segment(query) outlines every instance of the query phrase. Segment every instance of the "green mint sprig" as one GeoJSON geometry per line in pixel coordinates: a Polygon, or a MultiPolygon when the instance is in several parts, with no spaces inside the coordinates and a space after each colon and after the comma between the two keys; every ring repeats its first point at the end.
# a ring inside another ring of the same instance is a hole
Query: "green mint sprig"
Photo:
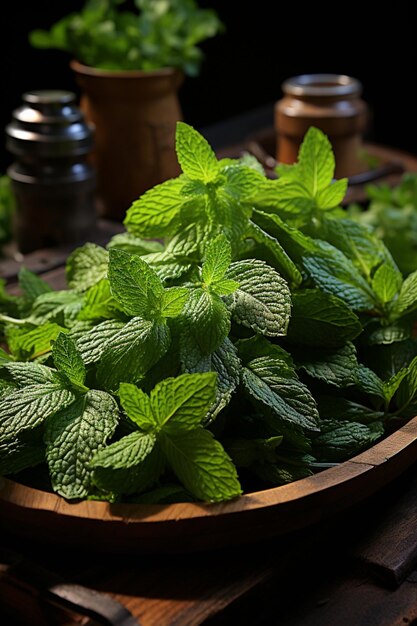
{"type": "Polygon", "coordinates": [[[131,474],[143,489],[152,485],[157,481],[165,466],[169,467],[189,492],[199,499],[213,502],[240,496],[241,490],[236,471],[228,455],[208,430],[201,427],[201,423],[214,399],[216,386],[216,375],[212,373],[200,374],[184,374],[176,378],[166,379],[157,385],[149,396],[133,385],[122,384],[119,393],[121,404],[128,417],[136,424],[137,430],[98,453],[93,460],[93,465],[96,469],[95,480],[98,486],[119,493],[137,492],[138,486],[132,480],[124,481],[126,470],[131,470],[131,474]]]}

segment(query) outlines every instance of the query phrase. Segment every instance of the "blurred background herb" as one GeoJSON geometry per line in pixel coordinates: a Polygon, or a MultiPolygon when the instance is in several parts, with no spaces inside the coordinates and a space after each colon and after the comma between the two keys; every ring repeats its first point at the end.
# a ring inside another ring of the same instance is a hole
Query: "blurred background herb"
{"type": "Polygon", "coordinates": [[[222,25],[215,11],[208,9],[201,9],[195,0],[135,0],[134,4],[136,11],[122,10],[120,5],[125,5],[125,0],[87,0],[81,11],[72,13],[55,23],[49,31],[35,30],[30,33],[30,41],[33,46],[39,48],[53,48],[67,51],[83,64],[106,70],[140,70],[149,71],[167,67],[175,67],[181,69],[188,75],[194,76],[198,74],[203,57],[203,52],[198,46],[203,41],[217,34],[221,30],[222,25]]]}
{"type": "Polygon", "coordinates": [[[417,269],[417,173],[406,173],[397,186],[392,187],[387,184],[370,185],[365,189],[370,204],[364,209],[358,205],[351,205],[348,209],[349,216],[372,227],[383,241],[390,251],[403,274],[407,275],[417,269]]]}
{"type": "Polygon", "coordinates": [[[0,256],[1,254],[1,247],[11,239],[12,233],[12,217],[14,213],[16,203],[14,194],[12,190],[10,178],[5,175],[0,176],[0,256]]]}

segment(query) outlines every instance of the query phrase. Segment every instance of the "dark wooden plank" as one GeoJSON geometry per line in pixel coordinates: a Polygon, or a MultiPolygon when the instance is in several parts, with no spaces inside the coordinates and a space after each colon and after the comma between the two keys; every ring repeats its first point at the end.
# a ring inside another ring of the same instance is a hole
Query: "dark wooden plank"
{"type": "Polygon", "coordinates": [[[412,487],[395,502],[395,506],[386,511],[380,522],[376,524],[372,532],[366,537],[366,541],[359,546],[355,553],[358,558],[364,563],[369,572],[376,575],[389,585],[398,586],[417,567],[417,531],[416,527],[417,515],[417,477],[413,482],[412,487]]]}
{"type": "MultiPolygon", "coordinates": [[[[323,577],[319,578],[320,582],[317,586],[313,580],[309,588],[304,585],[299,588],[297,595],[299,600],[290,592],[285,596],[285,588],[278,591],[277,596],[277,612],[281,626],[402,626],[414,624],[417,619],[417,587],[414,583],[406,581],[397,590],[392,590],[379,586],[375,582],[359,575],[346,576],[346,572],[338,572],[337,579],[323,585],[323,577]]],[[[257,621],[257,626],[266,626],[270,624],[270,615],[257,621]]]]}
{"type": "MultiPolygon", "coordinates": [[[[5,257],[0,263],[0,277],[6,280],[8,284],[12,283],[16,281],[19,269],[23,265],[35,273],[42,274],[64,266],[67,258],[71,251],[86,242],[82,241],[58,247],[41,249],[25,255],[21,254],[13,243],[6,248],[5,257]]],[[[114,234],[125,231],[122,224],[102,219],[98,221],[97,231],[90,240],[100,245],[105,245],[114,234]]]]}

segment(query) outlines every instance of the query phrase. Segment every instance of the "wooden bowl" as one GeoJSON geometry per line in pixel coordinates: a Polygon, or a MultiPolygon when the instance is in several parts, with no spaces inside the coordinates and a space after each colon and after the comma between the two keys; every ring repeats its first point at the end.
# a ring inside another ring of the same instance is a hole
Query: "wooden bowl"
{"type": "Polygon", "coordinates": [[[142,553],[163,552],[182,552],[219,548],[285,534],[320,521],[369,497],[402,473],[417,460],[417,416],[388,437],[365,452],[333,468],[284,486],[248,494],[229,502],[218,504],[180,503],[165,505],[119,504],[90,501],[71,504],[57,495],[28,487],[6,479],[0,479],[0,526],[14,533],[39,540],[116,552],[142,553]]]}

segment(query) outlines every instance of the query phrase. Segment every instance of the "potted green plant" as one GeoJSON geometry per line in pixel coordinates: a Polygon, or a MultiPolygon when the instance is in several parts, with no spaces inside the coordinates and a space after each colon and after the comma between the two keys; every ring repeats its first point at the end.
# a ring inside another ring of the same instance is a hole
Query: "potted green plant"
{"type": "Polygon", "coordinates": [[[223,25],[214,11],[200,8],[195,0],[134,0],[136,11],[124,10],[125,0],[87,0],[81,12],[68,15],[55,24],[49,32],[36,30],[29,35],[32,45],[39,48],[55,48],[67,51],[72,55],[71,65],[82,91],[81,106],[87,117],[95,126],[95,163],[97,168],[100,214],[120,220],[131,202],[149,188],[179,173],[174,147],[175,141],[175,123],[183,117],[177,92],[185,75],[192,76],[198,74],[203,55],[198,45],[204,40],[217,34],[223,25]]]}

